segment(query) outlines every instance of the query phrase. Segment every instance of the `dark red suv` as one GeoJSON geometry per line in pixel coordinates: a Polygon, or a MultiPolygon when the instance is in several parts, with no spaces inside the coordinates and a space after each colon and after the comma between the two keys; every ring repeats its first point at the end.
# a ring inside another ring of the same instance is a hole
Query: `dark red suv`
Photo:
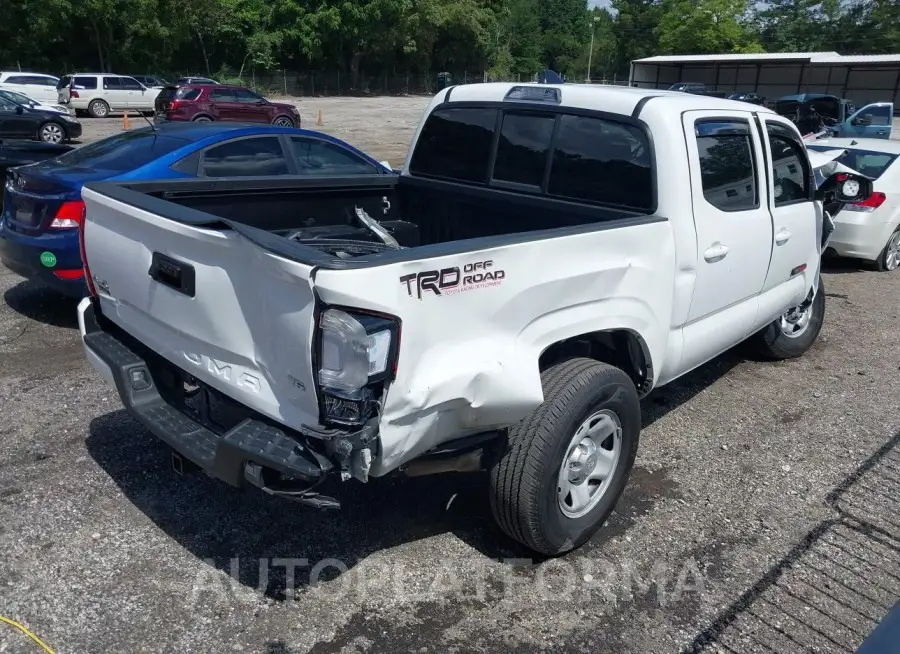
{"type": "Polygon", "coordinates": [[[231,121],[275,124],[273,125],[300,127],[301,120],[297,108],[289,104],[271,102],[246,88],[236,86],[191,84],[193,85],[169,85],[161,90],[155,101],[155,119],[173,121],[231,121]]]}

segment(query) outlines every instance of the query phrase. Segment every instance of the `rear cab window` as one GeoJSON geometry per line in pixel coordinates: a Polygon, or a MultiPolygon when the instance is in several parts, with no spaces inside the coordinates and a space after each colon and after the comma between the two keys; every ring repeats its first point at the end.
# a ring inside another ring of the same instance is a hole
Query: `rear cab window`
{"type": "Polygon", "coordinates": [[[125,132],[81,147],[58,157],[57,161],[64,166],[121,172],[129,171],[148,163],[179,148],[189,144],[189,141],[169,136],[148,129],[145,131],[135,131],[125,132]]]}
{"type": "Polygon", "coordinates": [[[655,189],[650,141],[642,126],[623,118],[565,109],[556,110],[534,109],[511,105],[503,108],[480,106],[438,107],[427,118],[410,161],[410,172],[415,176],[507,189],[551,198],[612,207],[647,214],[656,211],[655,189]]]}

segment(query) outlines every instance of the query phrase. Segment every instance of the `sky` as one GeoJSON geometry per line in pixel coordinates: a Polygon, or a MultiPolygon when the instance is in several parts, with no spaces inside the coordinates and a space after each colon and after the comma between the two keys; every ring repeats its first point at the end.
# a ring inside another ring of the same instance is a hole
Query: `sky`
{"type": "Polygon", "coordinates": [[[596,6],[601,7],[608,7],[610,3],[610,0],[589,0],[589,5],[592,7],[596,6]]]}

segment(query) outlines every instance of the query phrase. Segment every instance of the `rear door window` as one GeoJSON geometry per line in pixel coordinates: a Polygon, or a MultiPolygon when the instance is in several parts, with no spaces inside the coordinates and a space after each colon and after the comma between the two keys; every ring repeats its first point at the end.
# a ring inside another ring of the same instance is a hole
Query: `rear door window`
{"type": "Polygon", "coordinates": [[[484,184],[486,180],[497,117],[497,109],[477,107],[473,108],[455,108],[437,109],[428,117],[417,142],[410,163],[410,169],[414,174],[457,181],[484,184]]]}
{"type": "Polygon", "coordinates": [[[204,152],[199,170],[202,176],[213,177],[232,177],[278,175],[289,175],[290,169],[280,139],[275,136],[241,138],[211,147],[204,152]]]}
{"type": "Polygon", "coordinates": [[[214,89],[210,94],[210,98],[212,101],[225,102],[234,102],[235,100],[233,92],[231,89],[214,89]]]}
{"type": "Polygon", "coordinates": [[[696,122],[696,138],[699,157],[704,198],[711,205],[724,212],[738,212],[759,208],[759,196],[756,186],[756,170],[749,122],[741,120],[704,120],[696,122]]]}
{"type": "Polygon", "coordinates": [[[547,164],[547,158],[556,118],[550,114],[526,114],[504,113],[491,182],[508,182],[531,187],[539,191],[542,186],[547,164]]]}
{"type": "Polygon", "coordinates": [[[116,77],[103,77],[103,88],[106,90],[120,90],[121,88],[120,78],[116,77]]]}
{"type": "Polygon", "coordinates": [[[547,194],[566,198],[622,207],[649,212],[655,210],[649,142],[644,132],[635,126],[597,118],[563,114],[560,119],[560,125],[555,144],[547,194]]]}

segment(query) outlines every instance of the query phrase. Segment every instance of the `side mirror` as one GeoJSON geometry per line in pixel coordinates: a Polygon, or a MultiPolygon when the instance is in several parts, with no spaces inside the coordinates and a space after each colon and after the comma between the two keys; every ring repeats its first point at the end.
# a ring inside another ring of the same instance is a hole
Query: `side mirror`
{"type": "Polygon", "coordinates": [[[824,201],[829,196],[833,197],[834,201],[845,203],[856,203],[866,201],[873,194],[873,185],[870,179],[861,175],[842,172],[836,172],[826,179],[816,192],[816,200],[824,201]]]}

